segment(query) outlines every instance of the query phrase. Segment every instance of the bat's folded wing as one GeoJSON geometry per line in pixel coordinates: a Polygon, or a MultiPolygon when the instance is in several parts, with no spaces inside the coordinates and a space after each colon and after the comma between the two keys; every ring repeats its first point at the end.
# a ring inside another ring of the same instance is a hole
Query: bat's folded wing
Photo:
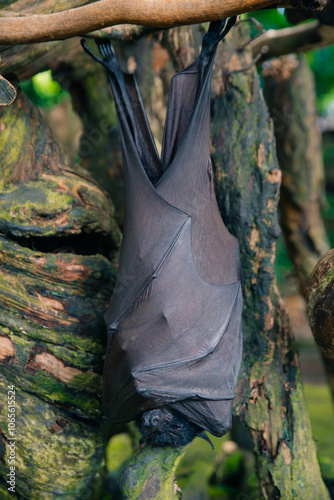
{"type": "MultiPolygon", "coordinates": [[[[150,282],[124,317],[110,338],[104,377],[105,382],[104,395],[106,416],[114,421],[130,420],[135,418],[144,410],[168,404],[182,402],[184,409],[187,401],[218,401],[232,399],[240,365],[242,340],[241,335],[241,316],[242,302],[240,281],[222,286],[212,285],[202,280],[197,273],[192,259],[191,238],[191,220],[189,217],[185,223],[168,255],[150,282]]],[[[191,413],[191,405],[187,411],[191,413]]]]}

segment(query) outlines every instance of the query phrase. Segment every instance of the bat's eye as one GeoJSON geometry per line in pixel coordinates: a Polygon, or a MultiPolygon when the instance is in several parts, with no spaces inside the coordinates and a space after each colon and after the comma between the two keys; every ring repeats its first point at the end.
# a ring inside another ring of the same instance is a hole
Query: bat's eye
{"type": "Polygon", "coordinates": [[[149,427],[150,425],[150,416],[144,413],[142,416],[142,420],[141,418],[142,423],[145,427],[149,427]]]}
{"type": "Polygon", "coordinates": [[[141,422],[144,427],[152,427],[150,426],[156,427],[161,419],[160,415],[156,412],[160,410],[152,410],[144,413],[143,414],[141,418],[141,422]]]}
{"type": "Polygon", "coordinates": [[[158,416],[154,416],[153,418],[152,416],[151,423],[154,427],[155,426],[157,425],[159,421],[159,417],[158,416]]]}

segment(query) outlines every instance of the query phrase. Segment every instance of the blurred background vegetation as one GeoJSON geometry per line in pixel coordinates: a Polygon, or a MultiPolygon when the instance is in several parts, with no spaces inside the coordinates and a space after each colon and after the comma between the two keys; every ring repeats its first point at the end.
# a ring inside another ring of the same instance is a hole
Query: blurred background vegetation
{"type": "MultiPolygon", "coordinates": [[[[320,356],[308,325],[305,302],[298,292],[298,283],[285,248],[283,236],[279,236],[277,244],[276,271],[279,288],[287,303],[289,314],[299,350],[306,397],[321,470],[325,481],[334,499],[334,413],[333,404],[320,356]]],[[[246,446],[241,450],[233,440],[233,436],[230,432],[223,439],[211,438],[215,446],[214,453],[206,442],[196,439],[189,447],[177,471],[177,481],[185,500],[191,499],[254,500],[258,497],[252,450],[247,446],[247,435],[244,440],[246,446]]],[[[315,79],[319,117],[319,125],[323,134],[323,150],[326,178],[326,197],[322,211],[330,243],[334,247],[334,50],[334,45],[316,50],[307,53],[307,58],[315,79]]],[[[21,86],[33,102],[42,108],[49,124],[62,136],[63,141],[72,147],[79,144],[79,140],[82,129],[79,119],[72,109],[70,96],[52,76],[51,70],[35,75],[32,79],[21,82],[21,86]],[[64,115],[69,123],[64,125],[64,115]]],[[[120,468],[129,457],[139,442],[139,437],[134,427],[130,427],[130,433],[120,432],[110,440],[107,450],[107,464],[109,476],[110,490],[105,496],[105,500],[119,498],[117,484],[120,468]]],[[[250,14],[262,24],[264,29],[278,29],[290,26],[284,15],[284,9],[272,9],[250,14]]],[[[251,27],[252,36],[257,34],[256,27],[251,27]]]]}

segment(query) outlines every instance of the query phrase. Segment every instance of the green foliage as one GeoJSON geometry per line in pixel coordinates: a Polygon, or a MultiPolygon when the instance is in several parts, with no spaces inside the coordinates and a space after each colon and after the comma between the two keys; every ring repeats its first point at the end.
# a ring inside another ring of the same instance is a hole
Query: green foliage
{"type": "Polygon", "coordinates": [[[106,454],[106,458],[107,468],[108,472],[113,473],[123,466],[125,461],[129,459],[134,451],[133,449],[131,437],[125,433],[121,433],[112,437],[109,442],[107,446],[106,454]]]}
{"type": "Polygon", "coordinates": [[[305,384],[305,394],[311,422],[313,436],[315,440],[317,448],[318,458],[322,474],[327,483],[334,484],[334,463],[333,459],[334,441],[334,411],[329,386],[325,385],[305,384]]]}
{"type": "Polygon", "coordinates": [[[324,208],[322,212],[324,219],[327,232],[329,238],[330,244],[333,249],[334,245],[334,194],[332,193],[327,193],[327,204],[324,208]]]}
{"type": "Polygon", "coordinates": [[[65,98],[69,96],[68,92],[61,88],[60,84],[53,80],[51,70],[35,74],[31,79],[20,82],[20,86],[28,96],[33,103],[41,107],[49,108],[61,102],[65,98]]]}
{"type": "MultiPolygon", "coordinates": [[[[328,106],[334,99],[334,67],[333,63],[334,57],[334,46],[330,46],[307,52],[307,57],[311,68],[314,74],[315,78],[318,108],[320,113],[324,112],[328,106]]],[[[284,14],[284,9],[280,8],[281,9],[265,9],[260,11],[256,11],[249,14],[245,14],[241,17],[246,18],[252,16],[260,22],[265,30],[274,29],[281,29],[290,26],[284,14]]],[[[254,26],[251,26],[251,37],[255,36],[258,32],[254,26]]]]}
{"type": "Polygon", "coordinates": [[[334,100],[334,67],[333,63],[334,57],[334,46],[330,46],[307,52],[307,56],[308,60],[315,77],[317,100],[319,111],[321,113],[325,111],[330,103],[334,100]]]}
{"type": "MultiPolygon", "coordinates": [[[[263,29],[267,30],[270,29],[279,29],[284,28],[290,25],[286,19],[284,13],[284,9],[280,8],[278,9],[266,9],[259,11],[255,11],[251,13],[242,15],[242,19],[246,19],[250,17],[254,17],[257,20],[263,25],[263,29]]],[[[255,36],[258,32],[254,26],[250,24],[251,28],[251,36],[255,36]]]]}
{"type": "Polygon", "coordinates": [[[232,500],[236,498],[246,498],[254,500],[258,499],[257,490],[257,484],[254,467],[254,454],[240,449],[234,442],[230,440],[230,433],[221,438],[210,437],[215,447],[214,451],[204,442],[199,439],[195,439],[189,446],[177,470],[176,475],[178,486],[181,488],[183,500],[232,500]]]}

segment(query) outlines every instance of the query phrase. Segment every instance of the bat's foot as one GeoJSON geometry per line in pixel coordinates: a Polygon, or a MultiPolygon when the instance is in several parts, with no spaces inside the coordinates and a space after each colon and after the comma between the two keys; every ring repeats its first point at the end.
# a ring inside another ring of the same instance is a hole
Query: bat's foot
{"type": "Polygon", "coordinates": [[[163,447],[170,446],[175,448],[184,446],[191,442],[197,436],[206,439],[213,447],[211,442],[202,429],[196,425],[188,421],[176,411],[165,407],[162,408],[146,411],[136,421],[138,427],[142,435],[142,442],[146,442],[155,447],[163,447]]]}
{"type": "Polygon", "coordinates": [[[217,45],[227,34],[229,32],[236,22],[236,17],[232,17],[227,20],[225,19],[211,22],[208,31],[203,39],[202,46],[202,58],[205,54],[206,57],[212,56],[211,55],[217,46],[217,45]]]}
{"type": "Polygon", "coordinates": [[[108,70],[112,73],[116,73],[121,70],[115,53],[112,45],[110,41],[105,39],[97,39],[96,43],[102,56],[102,60],[94,54],[90,48],[86,45],[86,41],[82,38],[81,44],[86,53],[87,53],[96,61],[104,66],[108,70]]]}

